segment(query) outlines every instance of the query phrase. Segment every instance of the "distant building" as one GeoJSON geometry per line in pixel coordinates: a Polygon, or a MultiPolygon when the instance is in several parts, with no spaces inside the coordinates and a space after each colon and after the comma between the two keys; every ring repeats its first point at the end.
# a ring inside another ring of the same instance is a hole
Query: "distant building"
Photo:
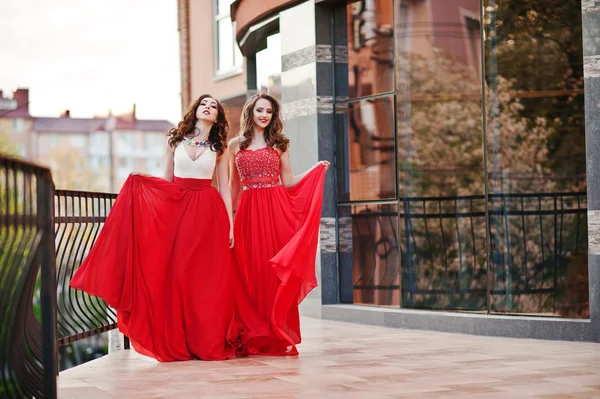
{"type": "Polygon", "coordinates": [[[9,139],[10,143],[14,145],[19,155],[26,158],[31,159],[32,143],[31,131],[35,119],[29,113],[29,89],[17,89],[13,94],[12,98],[5,98],[2,91],[0,89],[0,134],[6,135],[9,139]]]}
{"type": "Polygon", "coordinates": [[[166,134],[174,125],[165,120],[144,120],[136,118],[134,105],[132,112],[121,115],[109,115],[105,117],[83,118],[71,118],[69,109],[59,117],[34,117],[29,114],[28,89],[18,89],[11,98],[0,98],[0,132],[6,134],[21,156],[29,160],[50,166],[55,174],[59,174],[72,171],[58,170],[60,165],[66,169],[64,156],[73,152],[77,157],[74,162],[84,162],[85,169],[91,170],[95,180],[94,189],[102,191],[118,191],[131,171],[137,170],[160,176],[163,172],[166,134]]]}

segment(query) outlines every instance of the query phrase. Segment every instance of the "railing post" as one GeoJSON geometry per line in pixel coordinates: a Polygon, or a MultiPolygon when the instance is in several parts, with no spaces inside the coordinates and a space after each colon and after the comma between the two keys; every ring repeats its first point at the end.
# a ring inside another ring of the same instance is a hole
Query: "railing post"
{"type": "Polygon", "coordinates": [[[41,305],[43,340],[43,365],[44,371],[43,382],[45,399],[53,399],[57,397],[57,381],[56,376],[58,372],[57,361],[57,299],[56,276],[56,264],[54,234],[53,203],[54,192],[52,180],[49,172],[38,175],[37,188],[37,203],[42,239],[40,249],[41,271],[41,305]]]}
{"type": "MultiPolygon", "coordinates": [[[[410,239],[410,231],[411,227],[410,220],[410,203],[408,199],[404,197],[403,202],[405,237],[405,244],[406,248],[405,252],[406,256],[406,261],[409,291],[408,306],[413,307],[415,303],[414,299],[416,290],[416,277],[414,273],[414,266],[412,256],[413,256],[412,251],[410,239]]],[[[402,290],[402,287],[399,288],[402,290]]]]}

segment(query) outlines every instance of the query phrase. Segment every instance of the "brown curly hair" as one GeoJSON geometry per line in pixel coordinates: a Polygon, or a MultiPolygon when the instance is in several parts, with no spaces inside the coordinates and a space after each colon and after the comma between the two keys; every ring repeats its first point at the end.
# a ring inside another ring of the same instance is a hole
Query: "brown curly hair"
{"type": "Polygon", "coordinates": [[[267,94],[259,93],[251,97],[244,106],[242,113],[240,127],[240,135],[241,137],[239,146],[240,150],[244,150],[251,144],[254,132],[253,113],[256,104],[259,99],[266,99],[271,103],[272,109],[272,118],[270,124],[265,128],[264,137],[266,142],[269,147],[278,149],[282,152],[287,151],[289,144],[289,139],[283,133],[283,123],[280,116],[280,105],[275,98],[267,94]]]}
{"type": "MultiPolygon", "coordinates": [[[[193,131],[198,120],[196,114],[198,108],[203,100],[207,98],[215,98],[208,94],[204,94],[199,97],[189,108],[182,121],[179,122],[177,127],[171,129],[168,133],[168,143],[170,147],[174,148],[187,136],[193,136],[193,131]]],[[[210,145],[210,149],[221,155],[227,146],[227,135],[229,127],[224,108],[220,102],[216,100],[218,113],[217,118],[211,129],[207,140],[210,145]]]]}

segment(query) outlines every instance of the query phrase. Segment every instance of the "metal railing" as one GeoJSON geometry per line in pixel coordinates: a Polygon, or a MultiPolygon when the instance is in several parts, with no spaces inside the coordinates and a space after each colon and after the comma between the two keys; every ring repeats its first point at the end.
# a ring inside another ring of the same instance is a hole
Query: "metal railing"
{"type": "Polygon", "coordinates": [[[116,198],[116,194],[110,194],[76,191],[54,190],[50,170],[22,161],[0,156],[0,388],[0,398],[56,398],[56,376],[58,372],[58,347],[117,328],[116,313],[101,300],[69,287],[70,280],[94,243],[116,198]]]}
{"type": "Polygon", "coordinates": [[[52,217],[53,185],[50,170],[22,161],[0,156],[0,398],[20,398],[25,397],[56,398],[56,375],[57,371],[56,356],[56,296],[53,222],[52,217]]]}
{"type": "Polygon", "coordinates": [[[69,287],[71,279],[94,243],[116,198],[117,194],[110,194],[76,191],[57,190],[55,194],[54,220],[57,267],[56,281],[58,294],[57,298],[58,324],[58,345],[60,346],[112,330],[117,327],[116,313],[102,300],[69,287]]]}
{"type": "MultiPolygon", "coordinates": [[[[340,270],[352,273],[352,288],[355,302],[389,305],[401,304],[405,307],[436,308],[507,312],[515,310],[536,313],[533,304],[512,302],[519,298],[543,298],[536,308],[543,308],[545,312],[561,312],[561,306],[557,299],[558,292],[566,277],[568,268],[587,260],[587,224],[586,193],[525,193],[521,194],[491,194],[487,200],[488,215],[486,219],[486,201],[484,196],[423,197],[403,198],[396,202],[341,205],[339,209],[340,270]],[[486,260],[486,232],[490,243],[489,260],[486,260]],[[352,264],[352,268],[344,266],[344,262],[352,264]]],[[[349,281],[348,277],[340,276],[343,281],[349,281]]]]}

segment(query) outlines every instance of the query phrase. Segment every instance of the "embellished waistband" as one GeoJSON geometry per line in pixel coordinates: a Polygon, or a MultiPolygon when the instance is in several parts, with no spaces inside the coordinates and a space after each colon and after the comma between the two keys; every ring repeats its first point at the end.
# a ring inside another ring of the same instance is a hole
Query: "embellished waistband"
{"type": "Polygon", "coordinates": [[[247,183],[243,183],[243,190],[253,189],[268,188],[276,187],[281,186],[281,184],[278,180],[274,182],[263,182],[247,183]]]}
{"type": "Polygon", "coordinates": [[[173,182],[178,186],[183,189],[192,190],[203,190],[207,189],[211,187],[212,179],[204,179],[188,178],[184,178],[174,177],[173,182]]]}

